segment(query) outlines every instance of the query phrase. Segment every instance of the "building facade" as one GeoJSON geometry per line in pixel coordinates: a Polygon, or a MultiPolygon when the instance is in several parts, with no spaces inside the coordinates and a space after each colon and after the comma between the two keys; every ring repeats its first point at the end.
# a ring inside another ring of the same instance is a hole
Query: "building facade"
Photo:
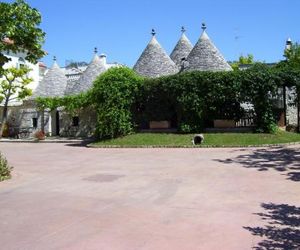
{"type": "Polygon", "coordinates": [[[71,115],[66,112],[62,109],[50,110],[41,110],[37,108],[35,101],[36,97],[62,97],[68,95],[75,95],[86,91],[91,88],[94,80],[101,74],[110,68],[120,66],[120,64],[114,63],[107,63],[105,54],[98,55],[96,48],[93,59],[87,66],[83,67],[61,68],[58,64],[55,57],[52,67],[47,69],[43,63],[32,64],[24,59],[26,54],[22,53],[5,55],[11,59],[9,63],[5,64],[5,68],[12,67],[22,67],[23,64],[32,69],[28,77],[34,78],[29,87],[33,90],[33,95],[20,102],[9,102],[8,125],[10,132],[10,136],[15,137],[29,137],[34,135],[38,131],[43,130],[46,135],[53,136],[82,137],[87,137],[92,136],[95,128],[96,118],[96,113],[92,110],[79,110],[75,113],[71,115]]]}
{"type": "MultiPolygon", "coordinates": [[[[61,97],[69,95],[75,95],[89,90],[92,86],[95,79],[110,68],[123,66],[117,63],[107,63],[106,56],[103,54],[98,55],[97,49],[95,49],[93,58],[87,66],[61,68],[58,64],[55,58],[51,68],[48,69],[43,63],[32,64],[25,60],[26,54],[22,52],[15,54],[13,53],[5,55],[11,59],[4,67],[21,67],[25,65],[32,69],[28,76],[34,79],[30,86],[34,93],[33,95],[22,102],[15,102],[9,103],[9,107],[8,124],[12,131],[12,136],[17,135],[32,136],[36,131],[43,130],[47,134],[51,136],[78,137],[88,137],[94,134],[96,123],[96,114],[95,110],[89,109],[79,110],[70,115],[61,108],[54,110],[38,110],[35,103],[35,98],[40,97],[61,97]]],[[[202,33],[194,47],[187,36],[184,28],[182,28],[180,38],[169,56],[156,38],[156,32],[152,30],[152,37],[133,68],[136,73],[142,76],[152,78],[176,74],[181,72],[196,71],[231,71],[231,67],[209,37],[207,33],[205,24],[202,25],[202,33]]],[[[286,99],[286,125],[297,125],[297,108],[291,105],[295,95],[293,91],[288,89],[286,99]]],[[[292,41],[288,40],[286,50],[292,41]]]]}

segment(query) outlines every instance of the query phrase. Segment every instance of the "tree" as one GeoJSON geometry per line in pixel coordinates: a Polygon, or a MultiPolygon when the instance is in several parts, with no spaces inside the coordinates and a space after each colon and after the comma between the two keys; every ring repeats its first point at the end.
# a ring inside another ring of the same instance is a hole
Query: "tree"
{"type": "Polygon", "coordinates": [[[286,58],[287,62],[291,67],[296,69],[300,69],[300,44],[296,43],[295,44],[291,44],[291,46],[287,49],[285,51],[284,55],[286,58]]]}
{"type": "Polygon", "coordinates": [[[44,41],[45,34],[39,27],[41,20],[41,15],[37,9],[31,7],[23,0],[17,0],[12,3],[8,3],[0,2],[0,71],[3,70],[3,65],[10,60],[3,53],[4,51],[17,52],[22,51],[26,52],[26,57],[25,59],[33,63],[36,63],[38,59],[39,59],[45,55],[45,51],[42,50],[42,45],[44,41]]]}
{"type": "Polygon", "coordinates": [[[67,63],[65,67],[68,68],[77,68],[83,66],[88,66],[88,63],[83,61],[78,62],[74,61],[71,61],[67,63]]]}
{"type": "Polygon", "coordinates": [[[15,68],[8,68],[6,69],[2,66],[11,59],[4,54],[6,51],[15,53],[20,52],[24,52],[26,55],[25,59],[32,63],[36,63],[38,59],[45,55],[45,53],[42,49],[42,45],[44,41],[45,34],[39,27],[41,20],[41,15],[37,9],[31,7],[23,0],[16,0],[14,3],[8,3],[0,2],[0,83],[0,102],[3,102],[4,107],[3,108],[2,123],[0,131],[0,137],[2,137],[3,131],[6,125],[9,101],[16,99],[22,100],[27,96],[31,94],[31,90],[28,88],[28,84],[33,80],[27,77],[27,73],[31,70],[26,67],[23,67],[19,69],[15,68]]]}
{"type": "Polygon", "coordinates": [[[3,106],[2,123],[0,133],[0,137],[2,137],[3,132],[7,122],[8,106],[9,102],[16,99],[21,100],[28,96],[32,95],[32,91],[29,87],[28,89],[28,85],[33,79],[26,76],[30,71],[28,67],[17,68],[11,67],[13,68],[4,69],[2,72],[3,77],[0,81],[0,102],[3,102],[4,108],[3,106]]]}
{"type": "Polygon", "coordinates": [[[238,61],[237,62],[233,62],[231,65],[231,67],[235,70],[239,70],[239,66],[245,64],[254,64],[254,56],[251,54],[246,55],[248,56],[244,56],[242,55],[240,56],[238,61]]]}

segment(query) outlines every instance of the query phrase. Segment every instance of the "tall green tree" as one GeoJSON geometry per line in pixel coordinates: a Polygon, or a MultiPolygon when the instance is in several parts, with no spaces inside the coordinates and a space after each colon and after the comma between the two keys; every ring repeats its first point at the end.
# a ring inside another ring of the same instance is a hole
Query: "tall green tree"
{"type": "Polygon", "coordinates": [[[20,68],[16,68],[12,67],[13,68],[4,69],[2,73],[4,75],[0,81],[0,102],[3,102],[3,110],[1,122],[0,136],[1,138],[5,127],[7,123],[8,107],[9,102],[15,100],[22,100],[26,97],[32,95],[32,90],[28,86],[32,81],[33,79],[27,76],[30,70],[29,68],[25,67],[20,68]]]}
{"type": "Polygon", "coordinates": [[[9,102],[16,98],[20,100],[24,99],[26,96],[31,95],[31,91],[28,87],[28,85],[33,79],[26,77],[30,69],[26,67],[18,68],[3,68],[4,64],[10,60],[4,53],[10,52],[15,53],[20,52],[24,52],[26,55],[25,59],[33,63],[45,55],[45,51],[43,51],[42,46],[44,42],[45,33],[39,28],[41,21],[41,15],[37,9],[31,7],[23,0],[16,0],[15,2],[11,3],[0,2],[0,101],[3,105],[2,124],[0,130],[0,137],[2,137],[3,131],[6,125],[8,110],[8,106],[9,102]]]}
{"type": "Polygon", "coordinates": [[[0,2],[0,71],[3,70],[3,65],[10,60],[4,54],[5,51],[16,52],[23,51],[27,54],[25,59],[33,63],[36,63],[38,59],[39,59],[45,55],[45,53],[42,49],[42,45],[44,42],[45,33],[39,28],[41,21],[41,15],[37,9],[31,7],[23,0],[17,0],[12,3],[8,3],[0,2]]]}

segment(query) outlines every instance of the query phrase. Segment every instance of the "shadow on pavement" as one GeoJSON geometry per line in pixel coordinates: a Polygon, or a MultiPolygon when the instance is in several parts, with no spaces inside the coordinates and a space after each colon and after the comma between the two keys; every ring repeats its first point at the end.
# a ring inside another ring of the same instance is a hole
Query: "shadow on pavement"
{"type": "Polygon", "coordinates": [[[283,249],[285,250],[300,249],[300,207],[293,206],[286,204],[282,204],[264,203],[261,205],[264,210],[264,213],[256,213],[260,218],[267,223],[262,227],[243,227],[252,233],[252,235],[257,236],[263,237],[263,240],[257,244],[254,248],[259,250],[266,249],[283,249]]]}
{"type": "Polygon", "coordinates": [[[83,140],[78,142],[67,143],[66,146],[75,147],[88,147],[86,146],[94,141],[95,140],[88,139],[87,140],[83,140]]]}
{"type": "Polygon", "coordinates": [[[257,149],[252,152],[248,154],[241,154],[241,155],[231,159],[219,160],[220,159],[215,160],[226,164],[237,163],[241,165],[246,168],[255,168],[259,171],[266,171],[272,169],[282,172],[286,175],[288,180],[296,181],[300,181],[300,149],[293,148],[289,148],[277,147],[278,148],[257,149]]]}

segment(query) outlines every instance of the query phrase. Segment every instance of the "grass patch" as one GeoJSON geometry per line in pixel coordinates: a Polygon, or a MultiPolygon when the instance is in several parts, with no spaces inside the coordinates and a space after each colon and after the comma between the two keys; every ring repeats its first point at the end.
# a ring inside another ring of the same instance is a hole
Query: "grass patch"
{"type": "MultiPolygon", "coordinates": [[[[201,146],[254,146],[274,144],[287,143],[300,142],[300,134],[288,132],[280,131],[275,134],[244,133],[208,133],[204,134],[204,142],[201,146]]],[[[191,140],[195,134],[187,134],[153,133],[138,133],[115,139],[99,141],[89,144],[93,147],[114,146],[128,147],[151,146],[185,147],[192,146],[191,140]]]]}

